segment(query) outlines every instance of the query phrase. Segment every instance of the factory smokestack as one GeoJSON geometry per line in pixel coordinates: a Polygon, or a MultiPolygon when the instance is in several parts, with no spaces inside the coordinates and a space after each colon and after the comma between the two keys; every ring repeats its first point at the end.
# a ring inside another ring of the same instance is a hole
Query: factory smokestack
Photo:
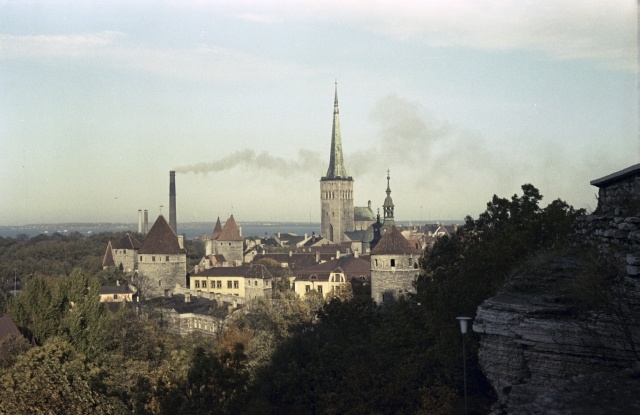
{"type": "Polygon", "coordinates": [[[138,212],[138,231],[137,229],[138,234],[141,234],[142,232],[143,221],[142,210],[139,209],[138,212]]]}
{"type": "Polygon", "coordinates": [[[146,235],[147,234],[149,230],[148,223],[148,212],[145,208],[144,213],[144,235],[146,235]]]}
{"type": "Polygon", "coordinates": [[[176,208],[176,199],[175,176],[175,171],[170,171],[170,192],[169,197],[170,195],[169,218],[169,224],[173,231],[177,234],[176,208]]]}

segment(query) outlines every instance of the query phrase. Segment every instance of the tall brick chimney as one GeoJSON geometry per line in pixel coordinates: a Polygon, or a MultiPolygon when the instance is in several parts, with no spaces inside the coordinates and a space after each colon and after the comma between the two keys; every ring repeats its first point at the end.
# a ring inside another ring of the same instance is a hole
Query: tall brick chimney
{"type": "Polygon", "coordinates": [[[149,230],[148,217],[148,211],[146,208],[144,211],[144,229],[143,231],[145,236],[147,234],[149,230]]]}
{"type": "Polygon", "coordinates": [[[170,171],[170,189],[169,220],[169,224],[172,230],[177,234],[176,208],[176,199],[175,176],[175,171],[170,171]]]}

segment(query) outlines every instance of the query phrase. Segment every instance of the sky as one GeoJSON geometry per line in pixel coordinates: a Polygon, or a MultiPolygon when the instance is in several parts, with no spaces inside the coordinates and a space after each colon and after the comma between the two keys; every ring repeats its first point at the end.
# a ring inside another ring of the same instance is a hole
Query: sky
{"type": "Polygon", "coordinates": [[[543,206],[558,198],[590,211],[597,206],[597,189],[588,182],[638,163],[638,4],[632,0],[544,0],[350,1],[344,0],[126,1],[0,1],[0,225],[81,222],[136,222],[138,209],[148,209],[151,220],[161,212],[168,216],[169,171],[176,170],[177,222],[225,220],[232,213],[237,221],[320,221],[320,179],[328,169],[335,84],[337,80],[345,165],[354,179],[355,205],[377,208],[384,202],[388,169],[396,220],[421,222],[478,217],[494,194],[504,198],[521,193],[521,185],[531,183],[542,192],[543,206]]]}

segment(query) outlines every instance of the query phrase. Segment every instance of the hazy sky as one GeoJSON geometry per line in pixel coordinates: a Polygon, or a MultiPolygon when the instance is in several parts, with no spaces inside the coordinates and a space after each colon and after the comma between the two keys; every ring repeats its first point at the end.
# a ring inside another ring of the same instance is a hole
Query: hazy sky
{"type": "Polygon", "coordinates": [[[233,212],[237,220],[320,221],[319,180],[328,167],[335,81],[337,77],[345,163],[354,180],[355,205],[381,207],[385,196],[387,168],[391,170],[391,186],[397,220],[459,219],[482,212],[494,193],[505,198],[520,192],[521,184],[533,183],[549,202],[559,197],[578,207],[595,208],[597,189],[588,182],[638,162],[637,5],[634,0],[352,1],[340,0],[224,1],[0,1],[0,226],[50,222],[136,222],[138,209],[149,209],[150,218],[168,210],[169,171],[176,168],[178,222],[211,221],[233,212]]]}

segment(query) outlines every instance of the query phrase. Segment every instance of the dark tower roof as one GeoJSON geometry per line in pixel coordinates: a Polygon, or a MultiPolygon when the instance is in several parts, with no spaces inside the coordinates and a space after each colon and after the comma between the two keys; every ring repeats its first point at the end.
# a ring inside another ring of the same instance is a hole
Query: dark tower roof
{"type": "Polygon", "coordinates": [[[402,234],[399,229],[392,225],[384,234],[373,250],[371,251],[371,255],[397,255],[420,254],[421,250],[417,247],[413,246],[402,234]]]}
{"type": "Polygon", "coordinates": [[[233,215],[231,215],[225,224],[220,234],[216,240],[223,241],[242,241],[242,238],[240,234],[240,231],[236,223],[233,215]]]}
{"type": "Polygon", "coordinates": [[[169,254],[186,253],[185,249],[181,248],[178,241],[178,237],[169,225],[163,215],[160,215],[152,227],[139,250],[139,254],[169,254]]]}
{"type": "Polygon", "coordinates": [[[113,244],[112,247],[114,249],[139,249],[141,245],[141,243],[135,238],[128,233],[127,233],[121,240],[113,244]]]}
{"type": "Polygon", "coordinates": [[[115,266],[115,262],[113,257],[112,246],[111,242],[109,240],[103,259],[102,266],[105,267],[115,266]]]}
{"type": "Polygon", "coordinates": [[[351,180],[351,179],[346,170],[343,159],[339,113],[337,89],[337,83],[336,81],[335,90],[333,120],[330,159],[329,167],[326,175],[322,180],[343,179],[351,180]]]}
{"type": "Polygon", "coordinates": [[[218,216],[214,229],[211,236],[211,240],[217,240],[222,231],[222,227],[219,216],[218,216]]]}

